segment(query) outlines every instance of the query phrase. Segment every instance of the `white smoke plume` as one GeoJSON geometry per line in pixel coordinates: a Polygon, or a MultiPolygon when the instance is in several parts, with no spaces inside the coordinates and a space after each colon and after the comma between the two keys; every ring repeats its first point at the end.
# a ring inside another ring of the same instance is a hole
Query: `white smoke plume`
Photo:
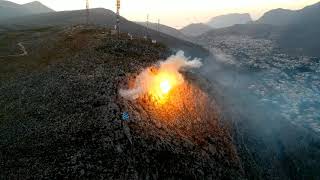
{"type": "MultiPolygon", "coordinates": [[[[173,55],[168,58],[164,61],[159,61],[159,62],[156,67],[157,67],[157,72],[164,72],[171,75],[170,76],[175,76],[175,85],[178,85],[184,82],[184,81],[183,77],[179,71],[194,68],[198,68],[202,66],[200,59],[196,58],[192,60],[184,56],[184,52],[183,51],[179,51],[176,55],[173,55]]],[[[145,69],[139,74],[135,80],[135,87],[131,89],[123,90],[125,89],[120,89],[119,94],[123,97],[127,99],[133,100],[138,98],[142,95],[150,91],[154,82],[156,78],[156,74],[152,72],[152,68],[148,68],[146,69],[145,69]]]]}

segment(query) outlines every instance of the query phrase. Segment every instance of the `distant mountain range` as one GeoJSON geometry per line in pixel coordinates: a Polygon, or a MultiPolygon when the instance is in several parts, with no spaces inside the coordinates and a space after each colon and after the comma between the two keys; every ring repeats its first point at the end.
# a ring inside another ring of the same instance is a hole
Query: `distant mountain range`
{"type": "Polygon", "coordinates": [[[267,12],[259,19],[254,23],[260,24],[264,24],[279,25],[285,25],[289,24],[295,20],[296,19],[295,14],[296,16],[295,11],[291,10],[283,9],[279,8],[281,9],[275,9],[267,12]]]}
{"type": "Polygon", "coordinates": [[[308,6],[300,10],[295,10],[297,11],[285,9],[277,9],[267,12],[259,19],[254,23],[263,24],[268,24],[280,26],[287,25],[299,24],[304,23],[319,23],[320,21],[319,15],[320,9],[320,2],[313,5],[309,6],[308,6]]]}
{"type": "Polygon", "coordinates": [[[289,53],[297,54],[301,54],[313,56],[320,56],[320,3],[315,4],[296,11],[290,10],[278,9],[267,12],[258,20],[252,23],[248,24],[236,25],[229,27],[219,29],[215,29],[208,32],[197,37],[200,41],[207,41],[214,40],[218,36],[227,36],[231,35],[242,36],[249,36],[253,38],[259,38],[268,39],[272,40],[278,44],[280,48],[281,48],[289,53]]]}
{"type": "Polygon", "coordinates": [[[211,30],[213,29],[209,26],[205,24],[201,23],[194,23],[196,24],[192,24],[188,25],[185,27],[179,30],[182,32],[182,33],[188,36],[198,36],[211,30]]]}
{"type": "Polygon", "coordinates": [[[25,4],[22,5],[18,4],[8,1],[0,0],[0,20],[10,18],[22,16],[34,14],[46,13],[50,12],[54,12],[53,10],[49,8],[37,1],[32,2],[25,4]]]}
{"type": "Polygon", "coordinates": [[[188,36],[198,36],[207,32],[214,29],[223,28],[232,26],[236,24],[245,24],[251,22],[252,22],[251,16],[247,13],[243,14],[233,13],[234,14],[229,14],[213,17],[209,22],[205,23],[193,23],[189,25],[186,26],[180,30],[182,33],[188,36]]]}
{"type": "Polygon", "coordinates": [[[246,13],[242,14],[236,13],[232,13],[234,14],[230,14],[213,17],[207,24],[213,28],[222,28],[231,26],[237,24],[245,24],[252,21],[250,14],[246,13]]]}
{"type": "Polygon", "coordinates": [[[238,24],[233,26],[224,28],[215,29],[208,32],[197,37],[198,41],[210,41],[220,36],[249,36],[253,38],[260,39],[267,39],[276,38],[277,36],[283,28],[267,24],[238,24]]]}
{"type": "Polygon", "coordinates": [[[34,2],[27,3],[22,5],[23,7],[33,14],[44,13],[53,12],[55,11],[51,9],[41,3],[37,1],[32,1],[34,2]]]}

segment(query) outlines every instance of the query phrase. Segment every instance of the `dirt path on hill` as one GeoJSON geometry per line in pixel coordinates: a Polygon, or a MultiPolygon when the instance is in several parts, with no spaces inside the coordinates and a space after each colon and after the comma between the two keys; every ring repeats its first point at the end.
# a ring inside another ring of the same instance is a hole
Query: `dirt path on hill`
{"type": "Polygon", "coordinates": [[[28,55],[28,53],[25,47],[22,43],[23,42],[19,42],[17,45],[19,46],[21,51],[22,51],[22,53],[14,55],[0,56],[0,58],[9,57],[17,57],[24,56],[28,55]]]}

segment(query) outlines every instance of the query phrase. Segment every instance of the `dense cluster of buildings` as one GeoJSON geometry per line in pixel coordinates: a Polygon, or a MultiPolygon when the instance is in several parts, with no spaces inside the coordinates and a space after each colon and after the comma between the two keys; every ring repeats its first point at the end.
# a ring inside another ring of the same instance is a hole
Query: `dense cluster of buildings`
{"type": "Polygon", "coordinates": [[[261,101],[261,103],[271,103],[278,107],[282,116],[293,123],[305,126],[314,130],[320,133],[320,58],[300,55],[289,55],[283,52],[273,41],[264,39],[255,39],[245,36],[221,36],[207,42],[207,46],[216,53],[225,53],[224,57],[229,57],[230,61],[224,61],[224,63],[228,63],[246,73],[252,73],[252,78],[248,87],[261,101]]]}

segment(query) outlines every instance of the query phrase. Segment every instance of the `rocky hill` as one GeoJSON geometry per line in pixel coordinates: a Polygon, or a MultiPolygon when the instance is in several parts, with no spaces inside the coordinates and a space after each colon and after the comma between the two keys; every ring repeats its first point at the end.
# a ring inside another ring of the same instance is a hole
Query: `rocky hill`
{"type": "Polygon", "coordinates": [[[214,17],[206,24],[214,28],[222,28],[231,26],[237,24],[247,24],[247,23],[252,21],[250,14],[246,13],[242,14],[237,13],[233,13],[233,14],[222,15],[220,16],[214,17]]]}
{"type": "Polygon", "coordinates": [[[27,15],[44,13],[53,12],[53,10],[49,8],[37,1],[32,2],[25,4],[22,5],[11,2],[10,1],[0,0],[0,20],[11,18],[24,16],[27,15]]]}
{"type": "Polygon", "coordinates": [[[53,12],[55,11],[51,9],[44,5],[38,1],[32,1],[34,2],[27,3],[22,5],[23,7],[34,14],[46,13],[53,12]]]}
{"type": "Polygon", "coordinates": [[[318,18],[320,14],[320,2],[317,3],[312,5],[311,5],[299,10],[276,9],[267,12],[259,19],[254,23],[258,23],[263,24],[268,24],[280,26],[292,25],[301,24],[319,24],[319,20],[318,18]]]}
{"type": "Polygon", "coordinates": [[[219,115],[219,108],[205,92],[190,79],[174,91],[168,105],[162,106],[154,104],[146,98],[130,101],[123,99],[118,93],[119,88],[126,87],[132,78],[143,69],[170,55],[170,51],[162,44],[154,44],[141,38],[130,40],[126,34],[122,34],[119,40],[108,29],[93,27],[74,26],[66,28],[54,27],[6,32],[5,40],[8,44],[22,41],[28,53],[27,57],[0,57],[1,78],[0,89],[0,167],[0,179],[65,179],[168,179],[241,179],[243,175],[238,156],[229,134],[219,115]],[[130,116],[129,121],[123,121],[121,117],[122,112],[128,112],[130,116]]]}
{"type": "Polygon", "coordinates": [[[209,26],[205,24],[201,23],[197,23],[195,24],[191,24],[184,27],[180,30],[182,33],[188,36],[198,36],[207,32],[213,29],[209,26]]]}
{"type": "Polygon", "coordinates": [[[283,9],[279,8],[280,9],[275,9],[267,12],[265,13],[264,14],[261,18],[256,21],[256,23],[264,24],[277,25],[287,25],[294,21],[296,17],[296,15],[294,11],[292,10],[283,9]]]}

